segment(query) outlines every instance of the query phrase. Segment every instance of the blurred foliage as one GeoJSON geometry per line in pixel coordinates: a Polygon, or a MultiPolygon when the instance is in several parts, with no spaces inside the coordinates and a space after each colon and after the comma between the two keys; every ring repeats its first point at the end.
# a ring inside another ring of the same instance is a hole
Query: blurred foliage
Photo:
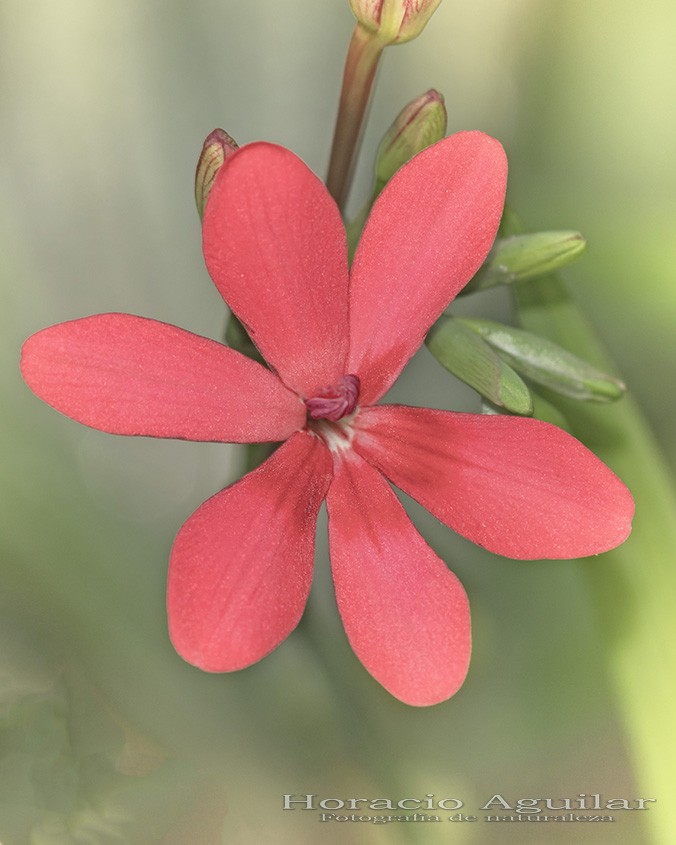
{"type": "MultiPolygon", "coordinates": [[[[195,779],[185,767],[180,768],[165,761],[162,754],[127,728],[77,674],[66,671],[50,690],[37,693],[27,692],[4,706],[0,718],[0,836],[3,842],[37,845],[85,845],[89,843],[138,845],[163,839],[187,809],[195,791],[195,779]]],[[[18,666],[13,677],[21,674],[18,666]]],[[[223,803],[217,810],[223,815],[223,803]]]]}

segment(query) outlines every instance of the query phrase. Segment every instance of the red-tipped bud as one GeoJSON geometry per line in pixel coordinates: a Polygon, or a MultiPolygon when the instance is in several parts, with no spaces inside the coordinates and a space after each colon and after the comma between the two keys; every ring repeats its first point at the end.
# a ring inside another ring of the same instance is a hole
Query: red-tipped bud
{"type": "Polygon", "coordinates": [[[350,6],[359,23],[368,30],[377,34],[378,39],[388,44],[408,41],[418,36],[442,0],[350,0],[350,6]]]}
{"type": "Polygon", "coordinates": [[[443,97],[437,90],[432,89],[423,95],[410,102],[399,114],[384,136],[379,146],[376,157],[376,196],[380,192],[397,170],[409,161],[414,155],[443,138],[446,132],[447,116],[443,97]]]}
{"type": "Polygon", "coordinates": [[[202,219],[211,188],[218,172],[224,163],[238,148],[237,144],[224,130],[216,128],[207,136],[197,165],[195,177],[195,199],[200,219],[202,219]]]}

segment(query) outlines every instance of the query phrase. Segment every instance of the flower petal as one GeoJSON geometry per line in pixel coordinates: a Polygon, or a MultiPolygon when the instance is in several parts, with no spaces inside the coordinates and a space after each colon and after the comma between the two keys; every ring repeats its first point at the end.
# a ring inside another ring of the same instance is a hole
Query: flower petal
{"type": "Polygon", "coordinates": [[[575,438],[555,426],[538,420],[501,416],[486,416],[398,406],[382,406],[363,409],[358,417],[359,431],[352,446],[398,486],[459,534],[497,554],[519,559],[560,559],[581,557],[604,552],[622,543],[630,532],[634,506],[630,492],[611,470],[575,438]]]}
{"type": "Polygon", "coordinates": [[[374,205],[355,256],[350,279],[350,354],[347,372],[360,376],[362,387],[361,404],[370,404],[382,396],[423,341],[427,331],[443,310],[480,267],[493,242],[501,216],[505,192],[507,165],[503,149],[497,141],[479,132],[463,132],[442,140],[417,155],[393,177],[374,205]]]}
{"type": "Polygon", "coordinates": [[[471,648],[468,600],[462,585],[418,534],[390,487],[380,474],[355,455],[349,455],[338,465],[327,499],[331,561],[339,610],[352,648],[367,670],[395,697],[410,705],[425,706],[441,702],[454,694],[462,684],[467,672],[471,648]]]}
{"type": "Polygon", "coordinates": [[[305,409],[298,397],[261,365],[218,343],[164,323],[126,314],[103,314],[59,324],[36,333],[23,344],[21,369],[25,381],[40,398],[70,418],[108,433],[229,442],[253,442],[282,440],[305,425],[305,409]]]}
{"type": "Polygon", "coordinates": [[[292,152],[269,143],[254,143],[239,150],[220,171],[209,196],[203,224],[203,244],[206,267],[224,299],[245,326],[261,353],[288,386],[308,398],[316,389],[337,383],[343,375],[347,348],[347,257],[345,231],[337,207],[320,180],[292,152]]]}
{"type": "Polygon", "coordinates": [[[259,468],[205,502],[183,525],[172,548],[167,597],[170,636],[177,651],[188,662],[210,672],[232,671],[246,667],[268,654],[296,627],[305,606],[311,582],[317,512],[325,496],[331,475],[331,462],[328,451],[316,437],[298,431],[259,468]]]}

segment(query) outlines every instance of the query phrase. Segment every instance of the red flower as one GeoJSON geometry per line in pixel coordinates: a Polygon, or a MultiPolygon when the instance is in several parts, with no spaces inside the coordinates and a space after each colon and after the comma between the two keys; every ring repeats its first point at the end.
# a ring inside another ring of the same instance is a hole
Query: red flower
{"type": "Polygon", "coordinates": [[[206,265],[223,298],[244,323],[271,370],[214,341],[156,321],[123,314],[98,315],[44,329],[25,342],[22,366],[25,380],[42,399],[74,419],[110,433],[231,442],[286,441],[262,466],[205,502],[182,526],[172,550],[168,589],[169,627],[175,648],[187,661],[210,672],[229,671],[251,665],[275,648],[298,624],[310,589],[316,515],[325,497],[328,505],[331,561],[339,609],[351,646],[370,673],[397,698],[412,705],[430,705],[450,697],[464,681],[470,654],[469,608],[463,587],[416,531],[387,482],[386,477],[456,531],[496,553],[520,559],[577,557],[605,551],[621,543],[629,533],[634,502],[615,475],[577,440],[552,425],[530,419],[472,415],[377,403],[421,344],[431,324],[482,264],[496,233],[504,196],[507,163],[499,143],[480,133],[460,133],[427,148],[396,174],[375,204],[348,277],[345,234],[337,208],[322,184],[291,151],[262,142],[238,150],[218,174],[206,208],[203,230],[206,265]]]}

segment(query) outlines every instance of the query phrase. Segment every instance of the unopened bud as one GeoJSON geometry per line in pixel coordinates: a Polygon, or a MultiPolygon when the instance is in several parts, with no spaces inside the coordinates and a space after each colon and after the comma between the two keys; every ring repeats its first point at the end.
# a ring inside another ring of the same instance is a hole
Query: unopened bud
{"type": "Polygon", "coordinates": [[[363,27],[376,34],[379,40],[387,44],[400,43],[411,40],[420,34],[433,13],[440,4],[441,0],[350,0],[350,6],[356,18],[363,27]]]}
{"type": "Polygon", "coordinates": [[[553,231],[519,235],[497,239],[485,262],[462,293],[468,293],[502,284],[508,284],[538,277],[562,268],[577,259],[586,247],[586,242],[580,232],[570,231],[553,231]]]}
{"type": "Polygon", "coordinates": [[[475,332],[453,317],[441,317],[428,333],[425,342],[432,355],[450,372],[460,379],[495,406],[510,413],[528,416],[534,412],[530,391],[518,374],[498,355],[496,351],[475,332]]]}
{"type": "Polygon", "coordinates": [[[463,318],[457,318],[461,324],[474,332],[495,350],[504,361],[523,376],[559,394],[578,400],[608,402],[618,400],[626,390],[625,385],[614,377],[601,371],[549,340],[522,330],[488,320],[463,318]]]}
{"type": "Polygon", "coordinates": [[[443,96],[433,89],[411,102],[402,110],[381,141],[376,157],[376,180],[375,195],[377,196],[398,169],[406,163],[416,154],[444,137],[446,131],[447,117],[443,96]]]}
{"type": "Polygon", "coordinates": [[[200,219],[202,219],[210,191],[217,174],[224,163],[239,147],[236,143],[223,129],[215,129],[207,136],[197,165],[195,177],[195,199],[200,219]]]}

